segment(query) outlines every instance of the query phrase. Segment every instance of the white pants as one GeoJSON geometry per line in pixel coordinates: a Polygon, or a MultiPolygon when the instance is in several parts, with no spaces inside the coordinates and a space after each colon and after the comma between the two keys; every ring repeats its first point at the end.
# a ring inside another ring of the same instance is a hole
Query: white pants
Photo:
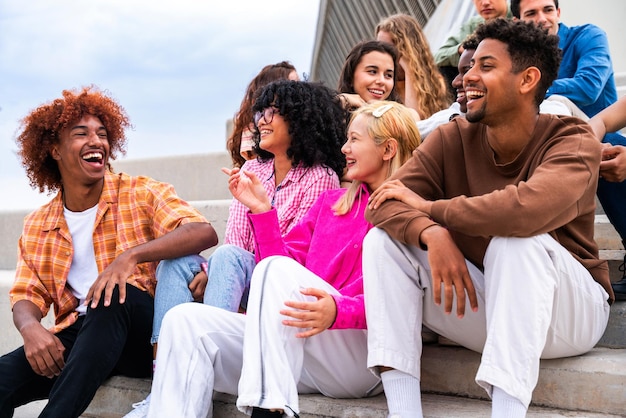
{"type": "Polygon", "coordinates": [[[526,238],[492,238],[484,260],[484,274],[470,263],[466,262],[478,297],[478,312],[471,311],[467,297],[465,315],[460,320],[456,315],[456,302],[450,315],[444,313],[443,303],[439,306],[434,303],[427,252],[395,241],[382,230],[373,228],[364,240],[364,279],[366,311],[368,320],[368,366],[376,373],[378,365],[394,368],[419,378],[422,352],[421,332],[422,324],[436,332],[468,348],[483,353],[475,381],[491,395],[492,386],[497,386],[528,406],[538,378],[540,358],[555,358],[579,355],[592,349],[604,332],[609,314],[608,295],[583,266],[563,247],[547,234],[526,238]]]}
{"type": "MultiPolygon", "coordinates": [[[[564,96],[556,94],[553,94],[543,101],[549,106],[549,102],[557,102],[565,105],[571,116],[577,117],[585,122],[589,121],[590,117],[585,114],[577,105],[568,98],[564,96]]],[[[559,111],[558,115],[559,114],[565,114],[559,111]]],[[[547,113],[552,113],[551,111],[547,113]]]]}
{"type": "Polygon", "coordinates": [[[328,330],[307,339],[294,338],[299,329],[282,325],[283,316],[279,314],[286,300],[304,300],[308,298],[300,293],[300,288],[315,287],[332,294],[338,293],[333,287],[293,260],[285,257],[269,257],[255,268],[252,278],[247,314],[243,315],[196,303],[181,304],[171,309],[165,316],[160,336],[156,370],[153,382],[149,417],[212,417],[212,390],[239,395],[237,403],[240,410],[249,414],[254,406],[270,409],[284,409],[287,415],[292,416],[292,411],[299,412],[298,393],[320,393],[332,397],[363,397],[382,392],[378,380],[367,368],[367,333],[363,330],[328,330]]]}

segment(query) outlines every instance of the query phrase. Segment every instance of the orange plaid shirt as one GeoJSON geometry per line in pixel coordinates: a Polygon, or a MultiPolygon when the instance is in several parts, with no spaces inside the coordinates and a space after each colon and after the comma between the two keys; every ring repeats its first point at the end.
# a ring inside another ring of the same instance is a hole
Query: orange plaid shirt
{"type": "MultiPolygon", "coordinates": [[[[132,177],[123,173],[117,174],[106,172],[103,190],[98,205],[93,235],[94,249],[98,271],[102,272],[115,258],[126,250],[164,235],[187,222],[208,222],[197,210],[177,196],[172,186],[146,177],[132,177]]],[[[78,301],[65,285],[73,256],[72,239],[63,214],[62,191],[55,198],[26,217],[18,246],[18,258],[15,281],[10,291],[11,305],[21,300],[29,300],[39,307],[43,316],[47,315],[50,305],[54,305],[55,323],[52,332],[57,332],[74,323],[78,316],[76,309],[78,301]]],[[[128,283],[153,295],[156,283],[155,272],[158,262],[146,262],[138,265],[128,283]]]]}

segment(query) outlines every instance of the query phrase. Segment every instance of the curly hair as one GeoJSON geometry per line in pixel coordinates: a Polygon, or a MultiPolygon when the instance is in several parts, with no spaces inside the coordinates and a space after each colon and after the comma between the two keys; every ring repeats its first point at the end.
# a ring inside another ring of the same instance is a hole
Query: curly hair
{"type": "Polygon", "coordinates": [[[337,89],[339,93],[347,93],[352,94],[356,93],[354,86],[354,77],[355,71],[363,56],[371,52],[378,52],[390,55],[394,63],[394,70],[393,87],[389,95],[385,100],[400,101],[400,98],[396,89],[397,82],[398,54],[396,48],[392,45],[375,40],[373,41],[364,41],[359,43],[354,46],[345,59],[340,75],[337,89]]]}
{"type": "Polygon", "coordinates": [[[476,50],[478,46],[478,41],[474,33],[473,33],[471,34],[470,34],[465,38],[461,44],[463,50],[476,50]]]}
{"type": "Polygon", "coordinates": [[[548,34],[547,30],[543,30],[532,22],[527,22],[520,20],[511,20],[499,18],[478,26],[475,32],[478,43],[485,39],[492,39],[497,40],[507,45],[507,50],[511,58],[513,72],[518,73],[530,67],[537,67],[542,74],[535,95],[535,100],[537,107],[543,101],[546,91],[557,77],[561,60],[562,52],[559,48],[559,36],[548,34]]]}
{"type": "MultiPolygon", "coordinates": [[[[397,152],[391,159],[387,178],[393,174],[411,157],[413,152],[421,144],[421,137],[411,110],[398,102],[386,101],[378,101],[358,108],[351,115],[350,123],[352,123],[358,115],[366,115],[367,119],[367,133],[377,146],[381,146],[393,137],[397,142],[397,152]]],[[[347,191],[332,207],[336,215],[343,215],[350,211],[361,189],[361,181],[353,180],[347,191]]]]}
{"type": "Polygon", "coordinates": [[[60,142],[60,132],[79,120],[85,115],[89,114],[98,117],[106,129],[110,152],[110,159],[115,159],[117,153],[125,154],[126,139],[125,129],[131,127],[130,121],[123,107],[105,93],[93,86],[83,87],[80,91],[64,90],[62,98],[58,98],[47,104],[41,105],[20,121],[20,131],[16,139],[18,147],[18,154],[26,171],[31,187],[38,188],[40,192],[53,192],[61,189],[62,185],[61,175],[56,160],[52,159],[51,150],[52,146],[60,142]]]}
{"type": "MultiPolygon", "coordinates": [[[[253,112],[262,111],[271,106],[275,107],[288,125],[288,132],[291,138],[291,142],[286,154],[291,160],[294,167],[301,163],[305,166],[323,165],[331,169],[341,178],[346,163],[341,148],[346,136],[346,125],[347,115],[336,92],[319,83],[303,81],[282,80],[271,83],[262,89],[253,106],[253,112]]],[[[272,159],[274,155],[260,148],[258,137],[253,148],[262,162],[272,159]]]]}
{"type": "MultiPolygon", "coordinates": [[[[398,53],[408,61],[408,67],[412,73],[413,87],[417,94],[417,99],[419,103],[418,114],[423,119],[427,118],[438,111],[448,107],[451,101],[445,81],[436,64],[428,42],[417,20],[408,14],[394,14],[380,21],[375,29],[375,36],[381,31],[389,33],[398,53]]],[[[399,93],[403,95],[404,91],[399,93]]]]}
{"type": "MultiPolygon", "coordinates": [[[[512,15],[518,19],[521,19],[520,14],[521,10],[520,9],[520,5],[522,0],[511,0],[510,5],[510,7],[512,15]]],[[[554,0],[554,4],[556,9],[560,8],[559,7],[559,2],[558,0],[554,0]]]]}
{"type": "Polygon", "coordinates": [[[253,119],[253,113],[252,108],[256,94],[260,91],[261,88],[274,81],[284,79],[288,79],[289,75],[297,69],[287,61],[283,61],[275,64],[266,65],[250,82],[247,88],[239,109],[233,120],[233,130],[227,141],[226,145],[232,159],[234,167],[240,167],[247,161],[240,155],[241,139],[242,133],[248,128],[253,119]]]}

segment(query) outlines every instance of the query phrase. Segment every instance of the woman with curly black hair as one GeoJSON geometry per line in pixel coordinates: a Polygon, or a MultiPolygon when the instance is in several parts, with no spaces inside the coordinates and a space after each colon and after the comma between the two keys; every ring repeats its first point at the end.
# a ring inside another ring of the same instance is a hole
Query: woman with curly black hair
{"type": "MultiPolygon", "coordinates": [[[[339,188],[339,178],[345,166],[345,158],[340,150],[346,136],[346,114],[336,93],[320,84],[287,80],[282,80],[267,85],[260,93],[253,107],[257,139],[255,146],[256,159],[246,161],[240,170],[254,173],[260,180],[277,215],[281,235],[285,234],[302,219],[323,191],[339,188]]],[[[218,248],[207,261],[199,255],[161,261],[158,268],[152,343],[156,347],[163,317],[170,308],[181,303],[204,299],[203,303],[236,312],[242,304],[245,308],[250,278],[256,264],[254,238],[248,218],[249,209],[237,200],[233,200],[230,209],[224,245],[218,248]]],[[[141,416],[148,406],[148,399],[138,404],[128,417],[141,416]]],[[[233,168],[232,173],[238,172],[240,168],[233,168]]]]}
{"type": "Polygon", "coordinates": [[[227,140],[226,147],[231,157],[234,167],[241,167],[248,160],[255,158],[253,150],[254,143],[253,122],[253,112],[252,108],[258,93],[267,85],[272,82],[284,79],[295,80],[299,79],[296,69],[292,64],[286,61],[282,61],[278,63],[266,65],[250,82],[247,88],[239,109],[233,119],[233,131],[227,140]]]}
{"type": "Polygon", "coordinates": [[[345,139],[345,123],[346,113],[338,104],[336,93],[320,84],[316,83],[282,80],[270,84],[262,90],[253,107],[255,114],[255,124],[260,135],[260,139],[254,148],[261,160],[268,160],[276,157],[268,146],[260,129],[272,124],[271,115],[278,113],[288,126],[289,146],[286,151],[286,155],[294,166],[300,163],[307,167],[311,167],[317,164],[322,164],[333,170],[338,176],[342,175],[345,164],[345,158],[341,152],[341,147],[345,139]],[[262,118],[265,112],[269,118],[262,118]]]}

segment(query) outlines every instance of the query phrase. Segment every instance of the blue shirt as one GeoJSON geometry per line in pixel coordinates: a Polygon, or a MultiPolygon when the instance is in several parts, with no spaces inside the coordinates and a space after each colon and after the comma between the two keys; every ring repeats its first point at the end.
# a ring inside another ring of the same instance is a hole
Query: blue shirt
{"type": "Polygon", "coordinates": [[[617,100],[617,93],[612,62],[606,33],[597,26],[591,24],[569,27],[559,22],[559,46],[564,52],[557,79],[548,90],[546,96],[557,94],[567,97],[579,107],[590,118],[617,100]]]}

